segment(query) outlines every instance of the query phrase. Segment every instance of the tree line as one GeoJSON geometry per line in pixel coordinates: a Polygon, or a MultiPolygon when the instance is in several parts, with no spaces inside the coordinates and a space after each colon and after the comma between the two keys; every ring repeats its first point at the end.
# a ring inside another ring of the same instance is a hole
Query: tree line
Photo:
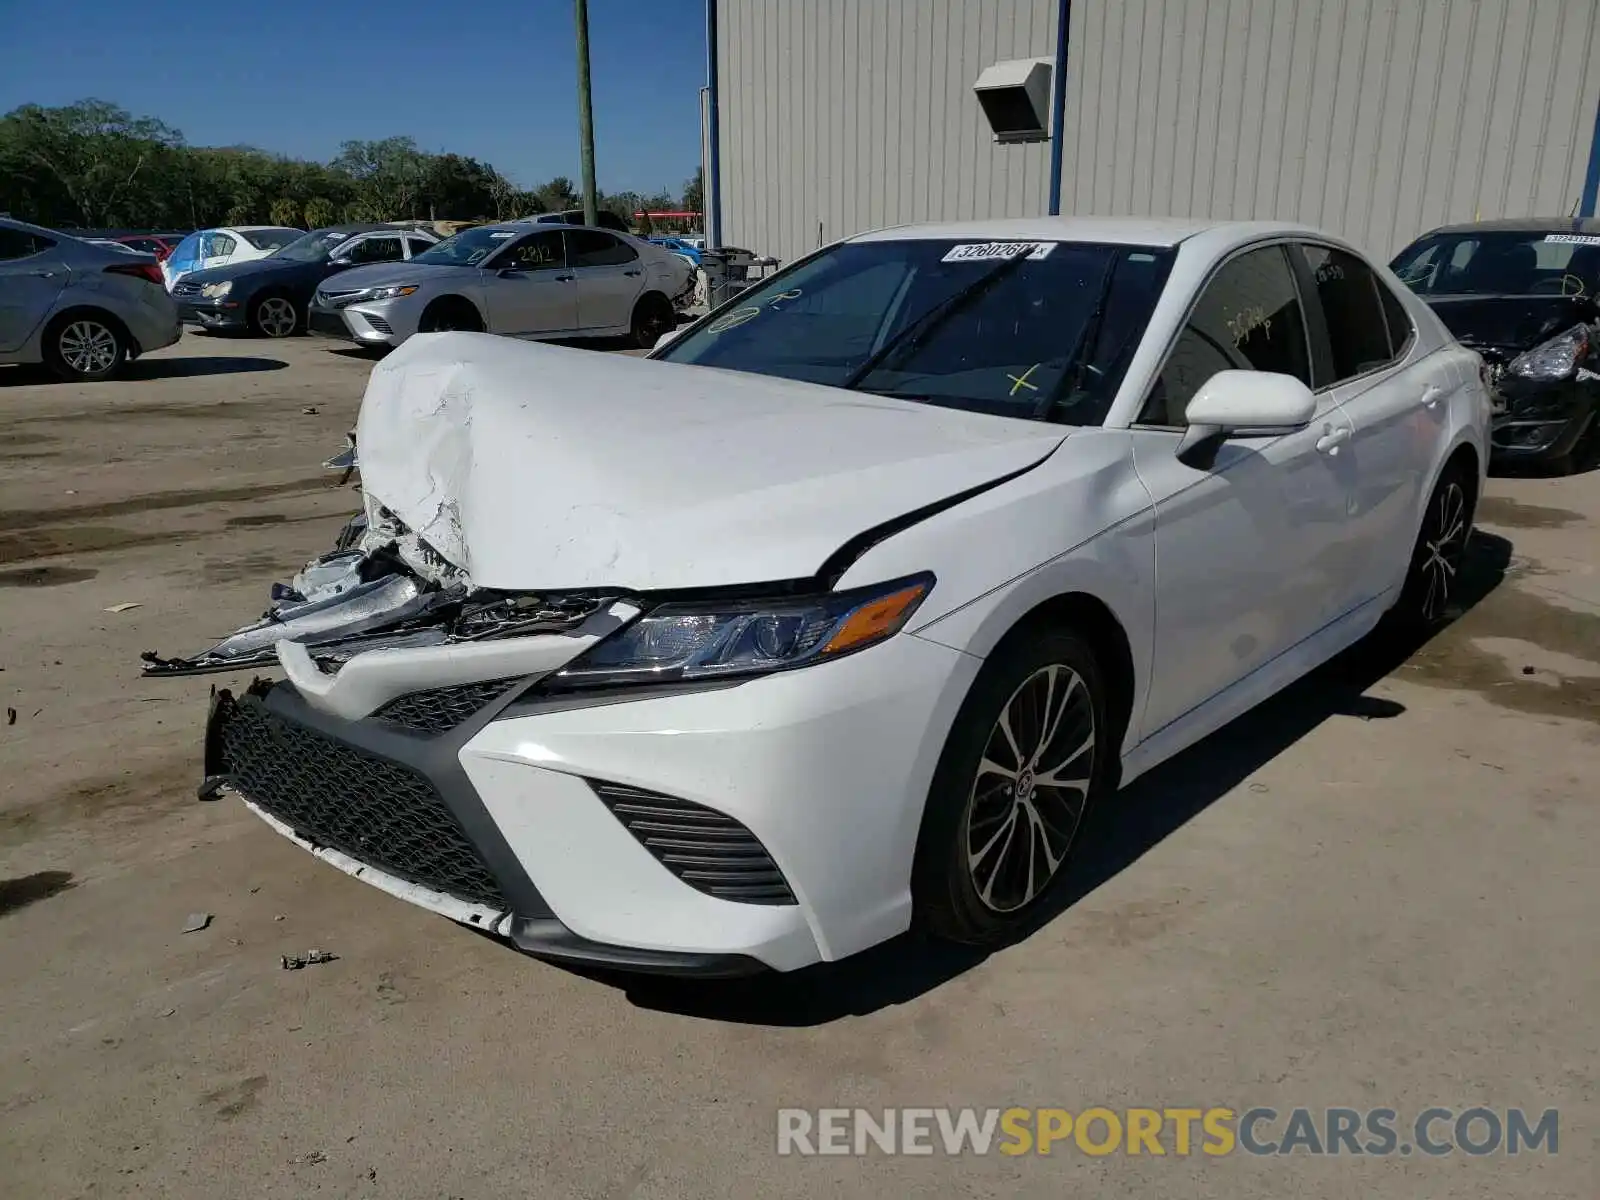
{"type": "MultiPolygon", "coordinates": [[[[521,189],[489,164],[468,156],[422,151],[409,136],[343,143],[339,154],[327,163],[296,159],[245,146],[215,148],[188,146],[180,132],[154,117],[136,116],[114,104],[92,99],[54,108],[26,104],[0,118],[0,211],[51,228],[193,229],[219,225],[266,224],[311,228],[342,222],[404,220],[501,220],[582,206],[582,198],[570,179],[560,175],[531,190],[521,189]]],[[[701,184],[698,170],[680,195],[621,192],[599,196],[600,206],[630,221],[637,210],[701,210],[701,184]]]]}

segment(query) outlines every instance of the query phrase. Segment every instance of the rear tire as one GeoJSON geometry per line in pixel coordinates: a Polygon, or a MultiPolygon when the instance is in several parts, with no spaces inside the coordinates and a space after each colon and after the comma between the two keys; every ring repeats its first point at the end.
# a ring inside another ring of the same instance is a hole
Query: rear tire
{"type": "Polygon", "coordinates": [[[1002,645],[981,670],[952,727],[931,785],[918,843],[912,882],[916,924],[938,938],[988,948],[1002,945],[1025,933],[1067,876],[1087,813],[1116,777],[1105,678],[1086,639],[1068,629],[1043,629],[1002,645]]]}
{"type": "Polygon", "coordinates": [[[118,373],[129,357],[128,341],[119,324],[98,312],[77,312],[58,318],[43,336],[47,366],[61,379],[70,382],[89,382],[107,379],[118,373]]]}
{"type": "Polygon", "coordinates": [[[1414,547],[1401,595],[1385,619],[1390,628],[1409,637],[1424,636],[1446,619],[1470,536],[1474,503],[1474,480],[1467,466],[1458,460],[1447,465],[1429,499],[1414,547]]]}
{"type": "Polygon", "coordinates": [[[663,294],[652,292],[643,296],[636,302],[631,319],[631,340],[635,348],[645,350],[653,348],[660,335],[676,327],[676,316],[671,303],[663,294]]]}

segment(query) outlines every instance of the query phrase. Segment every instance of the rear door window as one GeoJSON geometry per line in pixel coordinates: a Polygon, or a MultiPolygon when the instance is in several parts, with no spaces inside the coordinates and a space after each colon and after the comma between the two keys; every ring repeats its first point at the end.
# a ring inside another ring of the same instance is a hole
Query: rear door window
{"type": "Polygon", "coordinates": [[[1326,387],[1386,366],[1394,357],[1377,279],[1370,267],[1360,258],[1342,250],[1314,244],[1300,245],[1313,282],[1314,291],[1326,323],[1333,364],[1333,378],[1317,382],[1326,387]]]}
{"type": "Polygon", "coordinates": [[[1312,377],[1305,319],[1297,287],[1283,246],[1275,245],[1245,252],[1226,262],[1206,284],[1173,345],[1140,414],[1138,423],[1179,428],[1185,426],[1187,405],[1199,389],[1218,371],[1233,369],[1265,371],[1292,375],[1311,387],[1312,377]]]}
{"type": "Polygon", "coordinates": [[[358,264],[400,261],[402,257],[400,236],[375,236],[359,240],[348,252],[351,261],[358,264]]]}
{"type": "Polygon", "coordinates": [[[49,239],[26,232],[0,227],[0,262],[30,257],[56,244],[49,239]]]}
{"type": "Polygon", "coordinates": [[[638,256],[636,251],[619,239],[608,234],[592,230],[584,229],[570,231],[566,234],[568,258],[571,267],[586,267],[620,265],[635,261],[638,256]]]}

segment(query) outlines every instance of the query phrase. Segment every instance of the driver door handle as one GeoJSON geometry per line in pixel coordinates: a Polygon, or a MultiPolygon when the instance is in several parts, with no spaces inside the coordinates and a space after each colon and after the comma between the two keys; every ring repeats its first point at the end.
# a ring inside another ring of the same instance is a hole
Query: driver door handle
{"type": "Polygon", "coordinates": [[[54,278],[55,272],[47,270],[34,270],[26,273],[31,277],[44,278],[54,278]]]}
{"type": "Polygon", "coordinates": [[[1350,431],[1348,427],[1334,428],[1331,423],[1324,426],[1324,434],[1316,440],[1315,447],[1317,451],[1332,456],[1337,456],[1339,447],[1345,443],[1350,437],[1350,431]]]}

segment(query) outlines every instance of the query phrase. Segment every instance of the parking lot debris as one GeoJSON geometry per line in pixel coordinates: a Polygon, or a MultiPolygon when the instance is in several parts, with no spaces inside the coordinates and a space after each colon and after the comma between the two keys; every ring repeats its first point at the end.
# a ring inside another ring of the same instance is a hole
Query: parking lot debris
{"type": "Polygon", "coordinates": [[[17,720],[17,709],[8,706],[7,711],[7,726],[15,725],[17,720]]]}
{"type": "Polygon", "coordinates": [[[327,1155],[322,1150],[314,1150],[305,1154],[296,1156],[290,1160],[290,1165],[319,1165],[327,1161],[327,1155]]]}
{"type": "Polygon", "coordinates": [[[281,956],[282,969],[287,970],[299,970],[311,965],[316,965],[336,961],[339,956],[322,950],[314,949],[301,956],[281,956]]]}
{"type": "Polygon", "coordinates": [[[137,608],[142,607],[142,602],[123,602],[109,607],[104,610],[108,613],[117,614],[137,608]]]}
{"type": "Polygon", "coordinates": [[[199,913],[193,913],[189,915],[181,932],[186,934],[207,929],[212,919],[212,914],[203,912],[199,913]]]}
{"type": "Polygon", "coordinates": [[[316,406],[307,406],[302,409],[302,415],[318,415],[320,409],[316,406]]]}

